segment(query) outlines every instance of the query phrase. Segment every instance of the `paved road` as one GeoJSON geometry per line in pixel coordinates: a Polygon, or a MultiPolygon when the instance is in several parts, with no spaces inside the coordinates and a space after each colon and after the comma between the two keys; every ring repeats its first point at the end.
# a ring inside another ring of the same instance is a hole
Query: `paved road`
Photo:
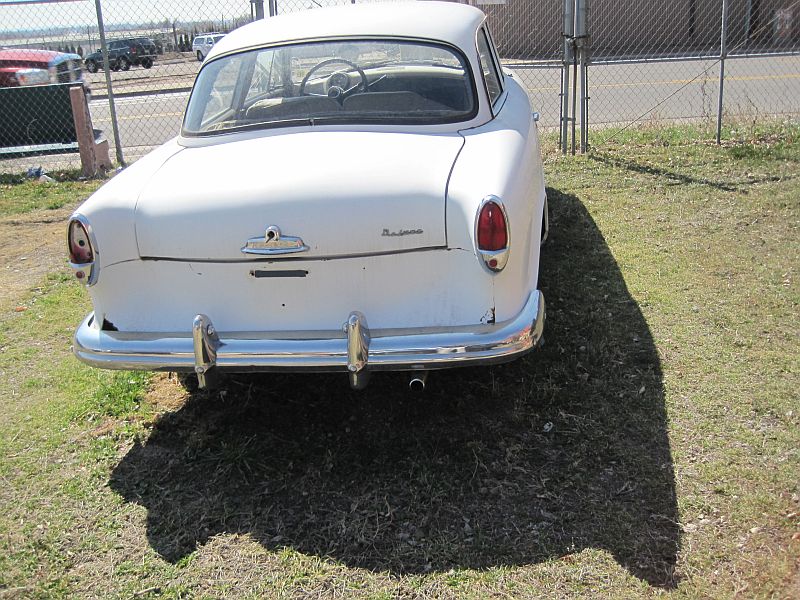
{"type": "MultiPolygon", "coordinates": [[[[112,83],[115,93],[152,92],[159,90],[191,87],[201,63],[193,59],[174,59],[161,62],[157,61],[150,70],[140,67],[132,66],[129,71],[122,71],[112,72],[112,83]]],[[[104,95],[106,91],[105,73],[101,70],[94,74],[86,72],[84,77],[96,95],[104,95]]]]}
{"type": "MultiPolygon", "coordinates": [[[[178,134],[180,130],[183,113],[189,96],[188,92],[116,98],[115,105],[119,130],[126,162],[131,161],[178,134]]],[[[113,138],[109,104],[107,99],[97,99],[90,102],[90,110],[94,127],[103,130],[113,144],[113,138]]]]}
{"type": "MultiPolygon", "coordinates": [[[[717,116],[719,65],[717,61],[674,61],[670,62],[639,64],[592,65],[588,72],[590,93],[589,110],[590,125],[625,124],[635,120],[647,121],[686,120],[717,116]]],[[[749,117],[777,114],[800,114],[800,56],[770,58],[730,59],[726,62],[724,105],[725,114],[749,117]]],[[[515,68],[518,77],[527,87],[536,110],[542,114],[541,125],[557,127],[559,119],[560,69],[515,68]]]]}

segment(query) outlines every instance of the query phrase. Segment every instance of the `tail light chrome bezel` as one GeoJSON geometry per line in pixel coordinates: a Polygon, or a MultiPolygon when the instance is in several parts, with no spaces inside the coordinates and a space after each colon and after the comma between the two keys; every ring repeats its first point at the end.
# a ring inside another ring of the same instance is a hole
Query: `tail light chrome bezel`
{"type": "Polygon", "coordinates": [[[93,229],[88,220],[82,215],[73,213],[68,222],[66,239],[69,264],[79,282],[87,286],[91,286],[95,284],[99,275],[99,253],[97,244],[93,229]],[[72,261],[73,257],[71,247],[71,234],[73,222],[78,222],[82,227],[86,233],[92,254],[92,261],[85,263],[76,263],[72,261]]]}
{"type": "Polygon", "coordinates": [[[509,258],[511,238],[510,231],[510,225],[507,211],[505,206],[501,199],[494,195],[487,195],[481,202],[475,215],[474,232],[474,242],[477,254],[483,266],[490,272],[494,274],[502,271],[505,267],[509,258]],[[488,250],[480,248],[479,237],[479,225],[480,217],[485,206],[490,203],[492,203],[498,206],[502,213],[505,224],[505,232],[506,240],[505,247],[497,250],[488,250]]]}

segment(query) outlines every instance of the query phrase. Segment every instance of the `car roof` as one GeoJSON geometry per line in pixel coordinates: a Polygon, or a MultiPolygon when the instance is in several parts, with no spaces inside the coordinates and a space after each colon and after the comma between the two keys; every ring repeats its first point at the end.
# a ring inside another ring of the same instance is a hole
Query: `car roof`
{"type": "Polygon", "coordinates": [[[241,49],[302,40],[351,37],[395,37],[425,39],[446,42],[460,48],[468,48],[475,45],[475,32],[485,18],[484,13],[475,7],[451,2],[414,2],[347,5],[321,8],[267,18],[246,25],[230,33],[213,47],[208,58],[241,49]]]}

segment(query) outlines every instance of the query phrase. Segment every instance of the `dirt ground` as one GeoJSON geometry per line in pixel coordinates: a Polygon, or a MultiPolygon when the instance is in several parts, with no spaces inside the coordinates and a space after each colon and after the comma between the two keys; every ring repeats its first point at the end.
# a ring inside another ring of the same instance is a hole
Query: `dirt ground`
{"type": "MultiPolygon", "coordinates": [[[[0,320],[13,313],[28,309],[25,303],[27,292],[42,282],[49,273],[68,272],[65,235],[67,221],[79,202],[72,205],[52,210],[46,209],[0,218],[0,254],[6,258],[6,266],[0,269],[0,320]]],[[[148,401],[163,410],[174,410],[185,402],[188,393],[173,374],[155,374],[148,395],[148,401]]]]}
{"type": "Polygon", "coordinates": [[[75,206],[68,206],[59,209],[51,210],[38,210],[27,213],[0,218],[0,254],[4,257],[5,266],[0,269],[0,315],[23,309],[24,305],[20,303],[26,292],[38,283],[48,274],[62,269],[66,270],[66,223],[75,206]]]}

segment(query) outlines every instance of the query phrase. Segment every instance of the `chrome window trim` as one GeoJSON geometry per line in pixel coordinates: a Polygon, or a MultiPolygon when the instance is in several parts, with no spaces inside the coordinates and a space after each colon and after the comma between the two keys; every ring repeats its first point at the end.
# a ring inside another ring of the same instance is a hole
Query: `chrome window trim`
{"type": "Polygon", "coordinates": [[[495,63],[495,65],[499,75],[499,81],[501,88],[501,93],[506,91],[505,76],[499,54],[490,29],[488,23],[484,23],[484,27],[491,54],[495,63]]]}
{"type": "Polygon", "coordinates": [[[494,115],[499,112],[499,108],[505,100],[506,92],[506,87],[503,80],[504,74],[502,70],[495,61],[491,40],[485,23],[476,31],[476,50],[479,69],[483,83],[484,92],[494,115]],[[489,89],[487,79],[483,69],[483,64],[481,57],[479,38],[482,35],[488,50],[490,64],[488,65],[494,72],[499,88],[499,92],[496,98],[492,99],[489,89]]]}

